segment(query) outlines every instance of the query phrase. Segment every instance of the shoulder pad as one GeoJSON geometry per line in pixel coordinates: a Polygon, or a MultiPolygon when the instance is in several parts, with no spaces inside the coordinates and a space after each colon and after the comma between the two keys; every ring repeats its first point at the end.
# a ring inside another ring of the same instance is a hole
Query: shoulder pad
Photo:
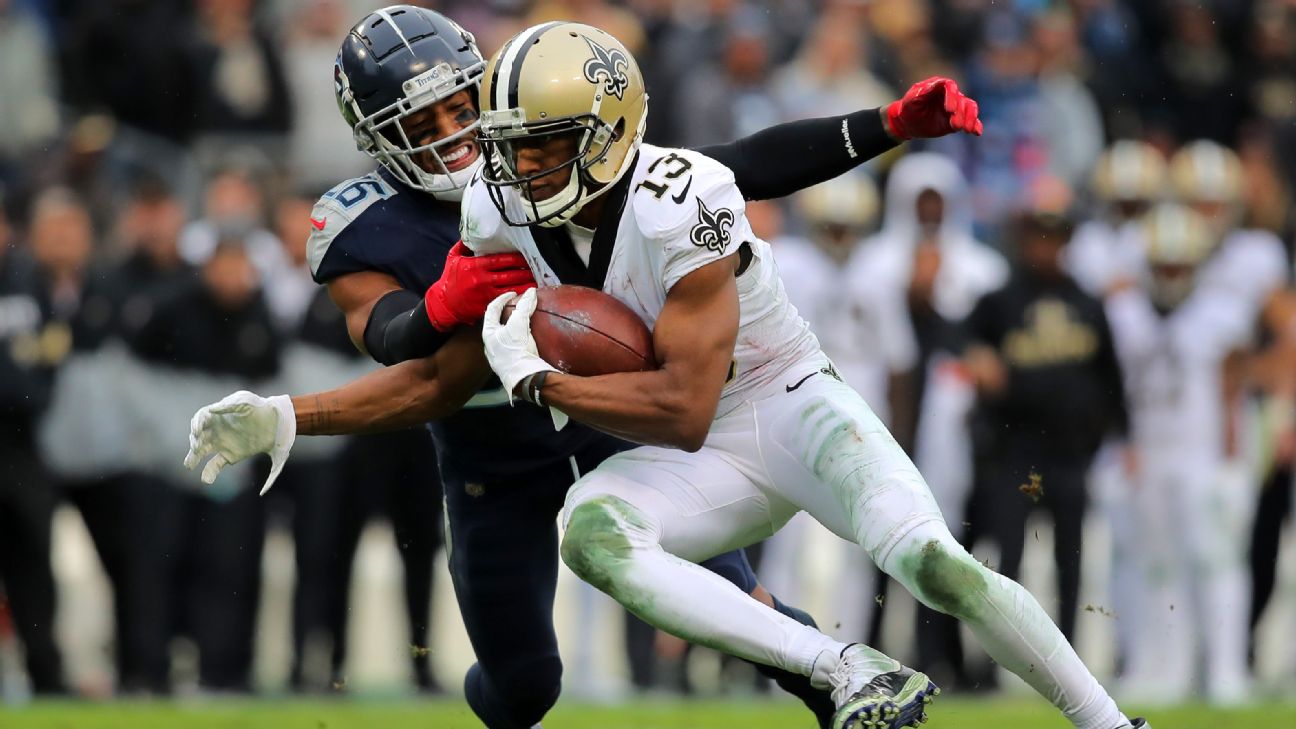
{"type": "Polygon", "coordinates": [[[640,231],[649,239],[674,236],[688,231],[706,220],[731,218],[743,209],[742,197],[735,184],[733,173],[721,163],[696,151],[643,145],[630,187],[631,205],[640,231]],[[724,208],[730,209],[728,216],[719,211],[724,208]]]}
{"type": "Polygon", "coordinates": [[[317,201],[311,212],[310,224],[312,228],[307,246],[307,253],[312,275],[318,275],[320,266],[336,237],[352,222],[375,203],[392,197],[400,193],[375,172],[364,176],[347,180],[332,188],[317,201]]]}

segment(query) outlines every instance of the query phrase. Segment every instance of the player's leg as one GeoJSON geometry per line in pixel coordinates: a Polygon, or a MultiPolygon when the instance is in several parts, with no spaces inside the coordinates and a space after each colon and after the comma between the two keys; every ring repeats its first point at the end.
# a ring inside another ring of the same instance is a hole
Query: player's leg
{"type": "Polygon", "coordinates": [[[435,452],[429,433],[423,428],[389,435],[390,457],[394,457],[392,486],[388,506],[398,550],[403,564],[404,590],[412,650],[411,659],[417,687],[421,691],[439,693],[441,689],[434,675],[430,659],[430,618],[434,584],[433,562],[442,539],[442,496],[435,452]]]}
{"type": "Polygon", "coordinates": [[[540,721],[557,700],[560,692],[562,669],[552,615],[557,578],[558,535],[556,522],[566,485],[571,482],[570,469],[564,464],[559,468],[538,469],[521,478],[481,483],[463,478],[451,467],[443,466],[442,480],[445,491],[447,556],[455,592],[465,626],[477,660],[465,678],[465,697],[475,714],[490,729],[529,729],[540,721]]]}
{"type": "Polygon", "coordinates": [[[29,675],[35,694],[65,694],[62,660],[54,635],[53,625],[57,597],[50,560],[52,518],[56,498],[43,469],[30,454],[34,452],[29,443],[23,448],[13,447],[0,433],[0,580],[4,584],[12,613],[16,632],[22,641],[29,675]]]}
{"type": "Polygon", "coordinates": [[[1251,527],[1253,496],[1252,474],[1247,464],[1233,461],[1209,471],[1186,474],[1185,482],[1193,484],[1183,495],[1186,511],[1181,542],[1187,554],[1197,593],[1199,635],[1204,649],[1207,697],[1212,703],[1235,704],[1247,699],[1250,681],[1246,660],[1246,641],[1248,618],[1245,536],[1251,527]]]}
{"type": "MultiPolygon", "coordinates": [[[[675,450],[644,447],[615,456],[581,479],[569,493],[564,512],[566,530],[562,546],[563,561],[577,574],[656,627],[697,644],[810,677],[814,686],[834,688],[834,701],[839,705],[878,676],[901,669],[899,663],[863,645],[846,646],[746,595],[732,583],[691,562],[764,538],[789,518],[791,507],[757,489],[738,467],[712,446],[691,454],[675,450]]],[[[892,718],[901,711],[894,691],[880,691],[865,709],[874,718],[892,718]]],[[[924,694],[915,694],[914,721],[921,712],[924,694]]],[[[735,436],[750,444],[752,432],[745,430],[735,436]]]]}
{"type": "Polygon", "coordinates": [[[882,569],[902,583],[923,603],[965,621],[996,661],[1024,679],[1082,729],[1115,729],[1130,725],[1037,602],[1023,587],[993,572],[972,557],[951,535],[922,476],[857,393],[829,376],[809,380],[796,393],[778,394],[757,403],[761,451],[773,485],[840,535],[851,538],[865,548],[882,569]]]}
{"type": "MultiPolygon", "coordinates": [[[[707,560],[700,565],[734,584],[754,599],[801,624],[818,629],[815,621],[807,612],[785,604],[758,582],[757,577],[743,549],[736,549],[707,560]]],[[[761,675],[773,681],[784,691],[800,699],[816,717],[822,729],[828,729],[836,708],[828,693],[812,685],[809,676],[761,663],[749,661],[761,675]]]]}
{"type": "Polygon", "coordinates": [[[612,457],[584,476],[569,491],[563,514],[566,529],[561,548],[562,559],[576,574],[617,600],[651,625],[688,640],[751,660],[808,675],[818,653],[835,645],[816,632],[754,600],[731,581],[695,563],[768,536],[790,514],[780,513],[741,473],[708,449],[692,454],[660,448],[639,448],[612,457]]]}
{"type": "Polygon", "coordinates": [[[1080,582],[1082,571],[1082,548],[1084,519],[1088,506],[1085,459],[1066,459],[1051,469],[1047,482],[1043,484],[1044,492],[1042,499],[1051,512],[1054,525],[1054,557],[1058,572],[1058,624],[1067,640],[1073,640],[1077,618],[1080,582]]]}
{"type": "Polygon", "coordinates": [[[1190,698],[1197,661],[1197,641],[1192,624],[1192,608],[1189,596],[1185,552],[1181,547],[1180,526],[1184,518],[1185,507],[1180,497],[1181,489],[1178,449],[1146,448],[1140,455],[1140,466],[1126,499],[1132,521],[1138,524],[1140,548],[1128,556],[1137,568],[1137,587],[1130,602],[1130,612],[1117,618],[1129,621],[1133,638],[1129,646],[1125,672],[1120,684],[1120,694],[1134,700],[1156,704],[1180,703],[1190,698]]]}

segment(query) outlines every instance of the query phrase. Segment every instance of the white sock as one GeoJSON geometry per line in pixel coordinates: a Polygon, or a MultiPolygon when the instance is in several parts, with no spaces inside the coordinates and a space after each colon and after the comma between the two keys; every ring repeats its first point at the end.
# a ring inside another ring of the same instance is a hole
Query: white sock
{"type": "Polygon", "coordinates": [[[883,673],[896,670],[900,662],[862,643],[848,645],[844,650],[823,650],[815,660],[810,677],[811,685],[816,688],[825,689],[831,686],[829,677],[842,661],[844,651],[849,648],[852,653],[852,661],[867,682],[883,673]]]}
{"type": "Polygon", "coordinates": [[[999,664],[1023,679],[1056,707],[1079,729],[1119,729],[1130,724],[1033,596],[1020,585],[984,567],[953,540],[944,524],[932,521],[916,527],[886,556],[883,568],[932,608],[953,614],[968,625],[992,658],[999,664]]]}

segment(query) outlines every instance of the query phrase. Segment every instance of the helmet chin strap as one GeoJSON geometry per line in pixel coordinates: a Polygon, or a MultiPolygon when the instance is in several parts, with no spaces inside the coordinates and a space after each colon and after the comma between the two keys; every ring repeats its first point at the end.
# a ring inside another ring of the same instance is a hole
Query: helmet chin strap
{"type": "Polygon", "coordinates": [[[577,214],[590,197],[581,195],[582,191],[582,186],[579,180],[579,170],[573,168],[567,184],[562,190],[545,200],[534,203],[534,211],[542,221],[537,224],[543,227],[557,227],[566,223],[577,214]],[[563,212],[548,220],[543,219],[559,210],[563,212]],[[565,211],[563,206],[569,206],[565,211]]]}

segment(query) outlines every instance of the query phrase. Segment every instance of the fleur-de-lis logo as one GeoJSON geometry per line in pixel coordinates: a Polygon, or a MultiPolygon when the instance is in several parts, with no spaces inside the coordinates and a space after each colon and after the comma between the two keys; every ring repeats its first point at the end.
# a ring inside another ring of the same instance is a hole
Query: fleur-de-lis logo
{"type": "Polygon", "coordinates": [[[695,245],[719,252],[723,252],[731,240],[729,229],[735,222],[735,215],[730,209],[720,208],[714,211],[710,210],[699,196],[698,200],[698,224],[690,230],[690,239],[695,245]]]}
{"type": "Polygon", "coordinates": [[[621,99],[629,83],[628,75],[629,61],[625,54],[616,48],[609,50],[602,47],[588,37],[584,37],[594,56],[586,61],[583,68],[584,77],[590,82],[597,85],[602,80],[604,91],[621,99]]]}

